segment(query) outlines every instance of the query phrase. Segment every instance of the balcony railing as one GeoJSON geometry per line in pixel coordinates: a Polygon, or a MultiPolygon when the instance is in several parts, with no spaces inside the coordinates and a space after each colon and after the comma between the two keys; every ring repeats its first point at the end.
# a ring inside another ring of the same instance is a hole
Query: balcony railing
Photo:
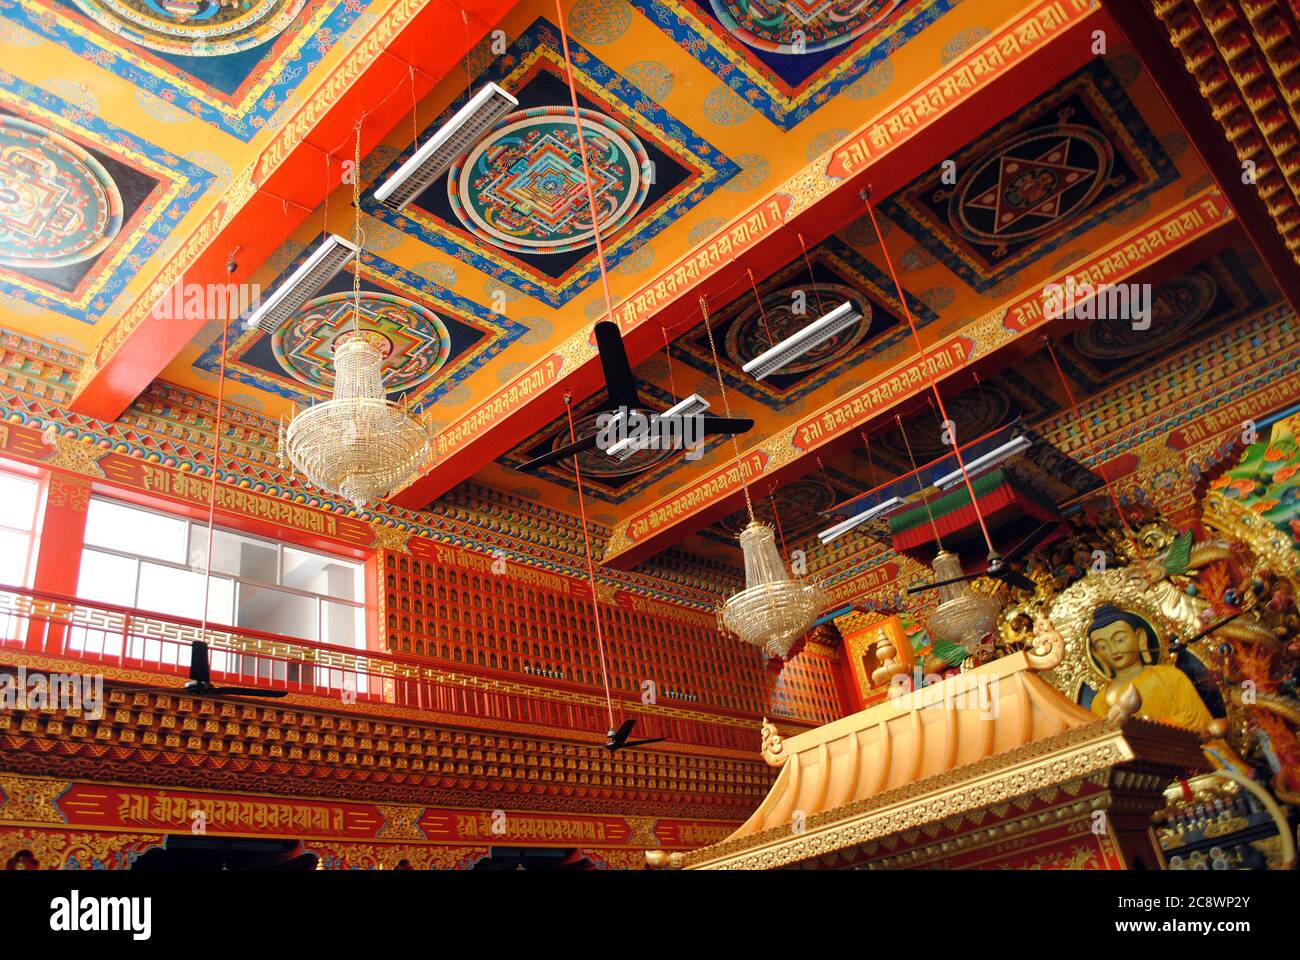
{"type": "MultiPolygon", "coordinates": [[[[91,673],[95,664],[175,677],[178,694],[188,674],[192,641],[205,640],[209,645],[212,682],[221,685],[263,687],[335,701],[339,710],[365,709],[366,704],[396,706],[419,712],[540,725],[599,734],[609,725],[604,700],[585,691],[564,689],[550,696],[505,674],[450,672],[410,655],[360,650],[250,630],[210,625],[205,630],[199,621],[0,584],[0,652],[7,648],[83,662],[91,673]]],[[[674,707],[664,707],[649,715],[637,705],[637,736],[665,736],[669,741],[750,752],[757,749],[757,726],[674,707]]]]}

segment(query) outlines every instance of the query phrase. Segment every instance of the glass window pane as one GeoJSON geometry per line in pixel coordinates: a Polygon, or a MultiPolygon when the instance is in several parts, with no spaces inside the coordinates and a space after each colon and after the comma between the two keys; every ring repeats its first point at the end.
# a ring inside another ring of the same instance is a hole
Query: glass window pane
{"type": "Polygon", "coordinates": [[[137,561],[85,548],[82,555],[76,596],[83,599],[132,608],[135,604],[136,573],[137,561]]]}
{"type": "Polygon", "coordinates": [[[0,530],[0,584],[15,586],[26,586],[26,577],[29,547],[29,535],[0,530]]]}
{"type": "Polygon", "coordinates": [[[359,649],[365,647],[364,608],[326,601],[322,601],[322,623],[321,640],[326,643],[359,649]]]}
{"type": "MultiPolygon", "coordinates": [[[[142,610],[201,620],[203,616],[203,575],[189,570],[179,569],[143,562],[141,566],[137,607],[142,610]]],[[[210,622],[229,624],[233,593],[231,581],[215,576],[211,581],[208,617],[210,622]]]]}
{"type": "Polygon", "coordinates": [[[287,593],[242,582],[239,586],[235,626],[316,641],[318,635],[317,606],[318,601],[314,598],[287,593]]]}
{"type": "Polygon", "coordinates": [[[282,585],[341,599],[358,600],[363,599],[362,565],[314,553],[299,550],[285,546],[284,551],[284,568],[282,585]]]}
{"type": "Polygon", "coordinates": [[[86,544],[106,547],[143,556],[179,563],[186,563],[185,553],[187,525],[186,521],[92,497],[88,513],[85,540],[86,544]]]}
{"type": "Polygon", "coordinates": [[[0,525],[31,531],[33,526],[38,486],[35,481],[10,474],[0,473],[0,525]]]}
{"type": "MultiPolygon", "coordinates": [[[[224,573],[273,585],[277,583],[278,567],[278,547],[274,544],[241,536],[229,531],[218,529],[213,531],[213,573],[224,573]]],[[[208,537],[206,525],[193,524],[190,545],[190,568],[202,572],[207,557],[208,537]]]]}

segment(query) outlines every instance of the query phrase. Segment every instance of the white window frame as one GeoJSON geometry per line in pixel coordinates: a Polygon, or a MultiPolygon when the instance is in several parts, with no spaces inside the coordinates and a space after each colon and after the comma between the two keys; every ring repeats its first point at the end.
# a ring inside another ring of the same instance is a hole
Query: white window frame
{"type": "Polygon", "coordinates": [[[34,552],[41,513],[42,500],[45,493],[44,484],[38,479],[8,468],[0,463],[0,473],[10,478],[31,484],[34,488],[33,507],[28,530],[0,523],[0,531],[19,534],[25,538],[26,546],[22,574],[19,582],[9,585],[19,587],[29,587],[32,581],[34,552]]]}
{"type": "MultiPolygon", "coordinates": [[[[362,652],[369,648],[370,623],[365,614],[365,574],[363,562],[347,557],[251,534],[234,528],[218,525],[216,531],[265,544],[276,549],[276,583],[271,583],[214,570],[211,578],[232,582],[232,608],[229,613],[231,619],[239,606],[239,592],[241,585],[302,596],[315,601],[316,636],[311,638],[291,637],[295,639],[324,643],[325,601],[361,610],[361,627],[355,649],[362,652]],[[283,585],[285,548],[357,567],[360,573],[361,599],[351,600],[283,585]]],[[[129,603],[114,601],[138,610],[142,563],[147,563],[189,573],[202,572],[202,563],[197,571],[190,565],[87,542],[83,539],[82,552],[91,551],[132,561],[135,565],[134,591],[129,603]]],[[[106,496],[94,495],[91,499],[157,515],[186,524],[184,556],[189,557],[195,544],[196,529],[202,531],[204,539],[201,545],[206,562],[206,526],[185,515],[171,513],[106,496]]],[[[209,617],[211,621],[235,631],[242,629],[221,619],[209,617]]]]}

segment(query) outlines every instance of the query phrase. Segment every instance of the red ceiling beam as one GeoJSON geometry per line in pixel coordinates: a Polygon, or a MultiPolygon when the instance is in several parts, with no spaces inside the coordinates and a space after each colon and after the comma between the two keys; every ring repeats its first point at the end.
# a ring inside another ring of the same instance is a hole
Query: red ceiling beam
{"type": "MultiPolygon", "coordinates": [[[[1017,64],[977,90],[929,124],[873,159],[869,168],[854,175],[757,246],[715,272],[654,315],[650,321],[623,327],[625,346],[633,366],[662,348],[665,328],[678,336],[690,329],[693,315],[698,321],[699,297],[707,297],[712,311],[749,292],[746,268],[761,279],[801,255],[800,235],[809,249],[865,212],[860,195],[868,186],[877,200],[891,194],[929,166],[937,164],[990,127],[990,118],[1004,118],[1060,82],[1093,58],[1091,32],[1110,22],[1099,8],[1084,15],[1017,64]]],[[[577,401],[604,387],[598,359],[593,356],[505,417],[500,417],[439,460],[430,471],[390,499],[400,507],[422,508],[518,444],[519,439],[563,416],[566,391],[577,401]]]]}
{"type": "MultiPolygon", "coordinates": [[[[896,414],[903,415],[925,407],[928,385],[886,409],[856,424],[835,439],[813,447],[771,472],[762,473],[750,483],[759,499],[772,487],[779,487],[818,468],[817,459],[827,462],[862,445],[861,432],[871,433],[887,425],[896,414]]],[[[628,569],[743,507],[742,493],[738,487],[695,512],[684,513],[608,556],[604,563],[613,568],[628,569]]],[[[1229,212],[1226,219],[1211,222],[1202,233],[1141,265],[1135,272],[1116,280],[1157,284],[1175,276],[1241,237],[1239,228],[1229,212]]],[[[1044,344],[1041,335],[1022,335],[937,379],[942,392],[949,396],[976,383],[973,374],[986,381],[1003,368],[1040,350],[1044,344]]],[[[1042,323],[1041,333],[1049,332],[1055,340],[1090,321],[1063,318],[1042,323]]],[[[960,329],[925,349],[931,356],[941,351],[935,347],[964,338],[960,329]]],[[[732,460],[724,456],[710,472],[731,468],[732,460]]],[[[1172,214],[1168,209],[1153,216],[1149,222],[1159,224],[1172,214]]],[[[757,446],[742,451],[742,459],[754,455],[757,446]]],[[[1004,322],[1013,327],[1014,307],[1004,322]]],[[[1078,268],[1073,266],[1062,272],[1062,277],[1078,268]]],[[[1022,295],[1016,302],[1036,299],[1022,295]]],[[[1115,243],[1121,249],[1127,240],[1115,243]]],[[[818,419],[814,413],[804,420],[818,419]]],[[[684,489],[670,495],[679,496],[684,489]]]]}
{"type": "MultiPolygon", "coordinates": [[[[227,221],[221,204],[200,224],[175,257],[193,257],[174,282],[188,284],[227,283],[226,264],[233,254],[237,265],[230,282],[245,283],[278,246],[323,203],[329,191],[339,185],[344,162],[353,159],[355,129],[361,118],[361,151],[363,158],[412,110],[412,93],[417,102],[461,62],[470,47],[489,32],[516,0],[436,0],[421,9],[385,44],[280,162],[274,160],[284,130],[260,153],[254,175],[255,190],[227,221]]],[[[129,306],[115,328],[101,342],[89,374],[76,393],[70,407],[78,413],[107,421],[115,420],[194,337],[207,319],[162,318],[150,312],[156,295],[148,289],[129,306]]],[[[384,28],[381,21],[357,45],[360,50],[384,28]]],[[[289,131],[311,108],[310,102],[283,128],[289,131]]],[[[325,90],[344,68],[341,64],[322,84],[325,90]]]]}

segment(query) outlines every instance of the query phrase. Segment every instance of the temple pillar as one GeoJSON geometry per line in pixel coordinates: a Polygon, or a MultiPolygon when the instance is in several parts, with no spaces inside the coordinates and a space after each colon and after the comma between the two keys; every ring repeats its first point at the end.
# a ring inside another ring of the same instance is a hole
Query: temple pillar
{"type": "MultiPolygon", "coordinates": [[[[84,541],[88,509],[92,488],[91,480],[84,476],[53,471],[46,477],[37,528],[37,538],[33,547],[32,586],[37,591],[71,597],[77,595],[81,554],[84,541]]],[[[65,626],[32,618],[26,642],[29,649],[58,653],[62,651],[65,626]]]]}

